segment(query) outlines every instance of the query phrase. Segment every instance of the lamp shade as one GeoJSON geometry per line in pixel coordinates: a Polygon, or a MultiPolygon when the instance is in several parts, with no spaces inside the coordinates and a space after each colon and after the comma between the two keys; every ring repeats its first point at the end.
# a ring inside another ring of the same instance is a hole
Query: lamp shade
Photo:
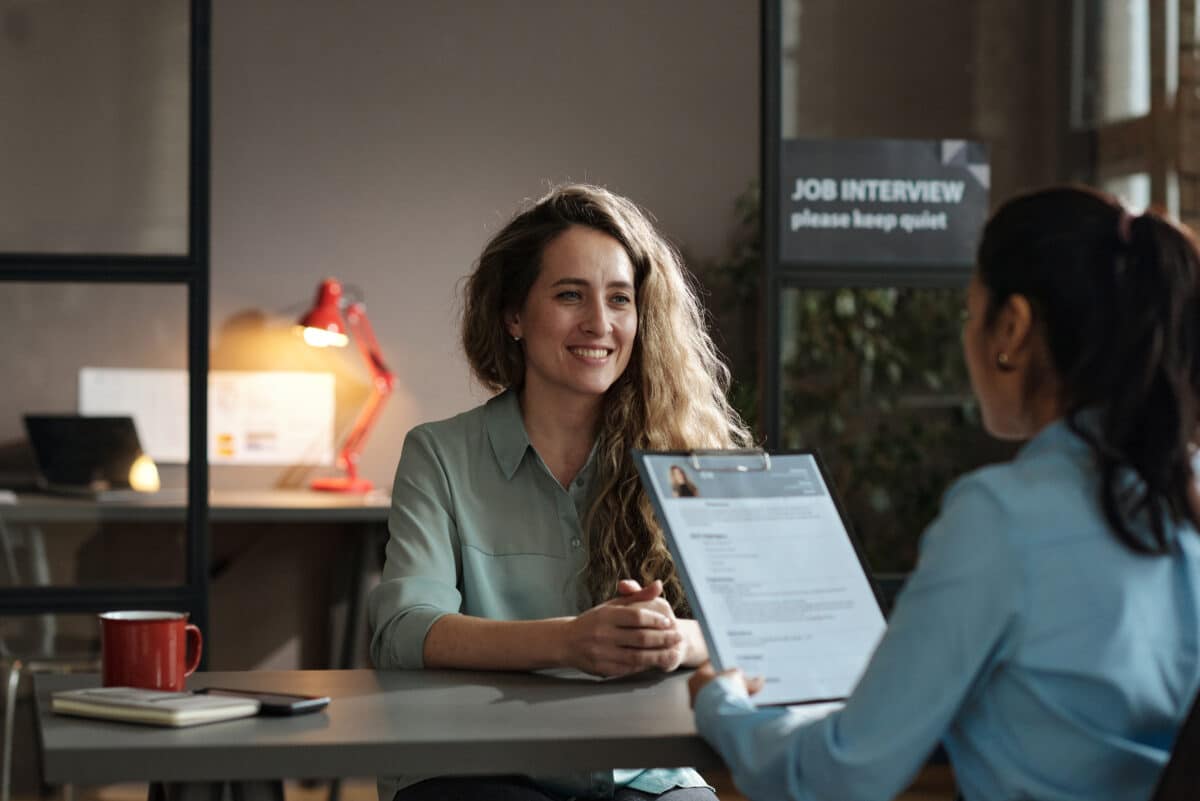
{"type": "Polygon", "coordinates": [[[299,322],[305,341],[310,345],[317,347],[345,347],[349,341],[346,323],[340,310],[343,291],[341,283],[335,279],[327,278],[320,285],[312,308],[302,316],[299,322]]]}

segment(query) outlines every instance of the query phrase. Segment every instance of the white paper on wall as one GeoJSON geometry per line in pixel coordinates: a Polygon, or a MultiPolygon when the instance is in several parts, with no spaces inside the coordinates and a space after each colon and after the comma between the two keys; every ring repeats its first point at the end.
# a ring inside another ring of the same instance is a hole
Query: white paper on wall
{"type": "MultiPolygon", "coordinates": [[[[286,371],[212,371],[209,375],[208,457],[211,464],[250,465],[331,465],[334,459],[335,379],[333,373],[286,371]]],[[[182,370],[135,368],[82,368],[79,373],[79,412],[86,415],[126,414],[133,417],[144,450],[159,463],[183,463],[187,461],[187,372],[182,370]]]]}
{"type": "Polygon", "coordinates": [[[188,404],[188,383],[186,371],[162,369],[120,369],[83,367],[79,375],[79,413],[85,415],[130,415],[133,419],[143,449],[158,463],[186,463],[188,459],[187,424],[188,404]]]}
{"type": "Polygon", "coordinates": [[[209,390],[209,461],[214,464],[305,465],[329,465],[333,463],[333,435],[335,411],[335,395],[334,374],[325,372],[267,371],[263,372],[215,371],[210,373],[209,390]]]}

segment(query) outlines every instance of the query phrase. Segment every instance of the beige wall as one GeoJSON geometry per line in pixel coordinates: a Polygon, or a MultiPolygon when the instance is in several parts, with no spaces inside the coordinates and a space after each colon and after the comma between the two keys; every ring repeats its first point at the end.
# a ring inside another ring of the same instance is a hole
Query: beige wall
{"type": "MultiPolygon", "coordinates": [[[[215,0],[213,11],[212,132],[212,336],[214,368],[334,369],[340,373],[339,424],[349,425],[365,391],[357,352],[307,353],[285,334],[323,276],[333,275],[362,288],[384,353],[397,375],[397,388],[363,454],[363,473],[388,486],[405,432],[417,423],[462,411],[483,399],[470,382],[457,342],[456,288],[483,244],[521,202],[564,180],[588,180],[629,195],[656,214],[665,232],[687,253],[708,258],[719,253],[732,226],[732,202],[758,172],[758,6],[756,0],[460,0],[453,2],[215,0]]],[[[178,108],[178,95],[146,61],[157,57],[175,76],[179,64],[154,46],[156,32],[178,41],[178,13],[148,20],[129,1],[100,16],[93,4],[70,0],[64,6],[0,2],[0,62],[19,78],[24,115],[0,123],[0,141],[26,142],[0,162],[22,192],[0,192],[8,221],[36,211],[34,228],[0,226],[0,246],[55,230],[43,194],[79,202],[93,234],[107,204],[134,214],[120,243],[155,249],[147,231],[156,210],[179,211],[157,200],[173,167],[131,182],[116,157],[134,148],[178,168],[180,120],[165,122],[160,102],[178,108]],[[72,108],[93,108],[98,92],[116,98],[93,136],[69,136],[72,108]],[[22,159],[39,142],[70,145],[71,158],[22,159]],[[119,91],[125,78],[140,88],[129,98],[119,91]]],[[[72,411],[80,365],[183,367],[186,329],[180,288],[0,285],[0,317],[25,321],[22,343],[0,348],[0,371],[12,385],[0,403],[0,444],[21,438],[19,414],[30,409],[72,411]]],[[[214,487],[304,485],[312,470],[229,467],[213,469],[214,487]]]]}
{"type": "Polygon", "coordinates": [[[786,17],[785,78],[784,135],[825,138],[967,138],[987,143],[992,171],[992,201],[1060,178],[1060,120],[1066,100],[1060,89],[1063,53],[1058,4],[1034,0],[912,0],[900,4],[891,0],[785,0],[786,17]]]}
{"type": "MultiPolygon", "coordinates": [[[[670,238],[692,255],[715,257],[732,227],[732,200],[758,172],[758,14],[755,0],[518,1],[297,3],[290,0],[218,0],[214,3],[212,321],[214,340],[232,315],[249,307],[296,315],[324,274],[361,286],[384,353],[398,376],[397,389],[367,446],[363,462],[367,477],[388,484],[407,429],[469,408],[484,397],[471,384],[457,339],[456,287],[486,240],[525,198],[536,197],[555,181],[586,180],[607,185],[651,209],[670,238]]],[[[243,469],[214,471],[214,485],[246,479],[243,469]]],[[[258,471],[260,480],[279,481],[280,471],[258,471]]],[[[340,354],[357,370],[357,353],[340,354]]]]}
{"type": "Polygon", "coordinates": [[[180,253],[186,250],[188,59],[188,0],[59,0],[35,3],[18,0],[0,0],[0,173],[0,251],[71,252],[180,253]]]}

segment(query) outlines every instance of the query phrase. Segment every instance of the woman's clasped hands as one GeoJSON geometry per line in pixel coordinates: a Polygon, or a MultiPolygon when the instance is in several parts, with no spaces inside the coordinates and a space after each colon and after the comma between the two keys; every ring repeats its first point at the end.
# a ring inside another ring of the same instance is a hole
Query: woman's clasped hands
{"type": "Polygon", "coordinates": [[[566,664],[591,674],[609,677],[621,676],[656,668],[665,671],[674,671],[687,658],[688,642],[671,607],[663,596],[663,584],[659,579],[644,587],[634,580],[621,580],[618,585],[618,597],[593,607],[567,622],[565,644],[567,652],[566,664]]]}

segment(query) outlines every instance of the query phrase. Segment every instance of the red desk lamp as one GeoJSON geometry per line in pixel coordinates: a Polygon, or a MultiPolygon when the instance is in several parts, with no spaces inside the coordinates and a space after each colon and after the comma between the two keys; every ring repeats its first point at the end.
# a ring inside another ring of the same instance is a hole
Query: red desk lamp
{"type": "Polygon", "coordinates": [[[337,466],[347,472],[344,477],[316,478],[310,486],[315,490],[356,493],[365,493],[372,489],[371,482],[358,476],[358,461],[369,430],[375,422],[384,401],[393,389],[395,377],[385,364],[362,302],[356,301],[344,306],[342,285],[335,279],[327,278],[320,284],[313,307],[299,321],[306,344],[316,347],[346,347],[353,336],[370,371],[372,391],[344,443],[337,460],[337,466]]]}

